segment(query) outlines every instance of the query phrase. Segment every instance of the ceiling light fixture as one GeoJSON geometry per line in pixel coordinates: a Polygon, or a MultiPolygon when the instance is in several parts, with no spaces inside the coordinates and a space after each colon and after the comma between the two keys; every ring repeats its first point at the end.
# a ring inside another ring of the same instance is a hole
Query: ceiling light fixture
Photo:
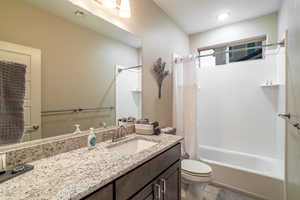
{"type": "Polygon", "coordinates": [[[129,18],[131,17],[131,13],[130,4],[129,0],[121,0],[120,8],[119,12],[119,16],[123,18],[129,18]]]}
{"type": "Polygon", "coordinates": [[[221,14],[217,16],[219,17],[217,17],[219,21],[224,21],[225,20],[230,16],[228,12],[224,13],[221,14]]]}
{"type": "Polygon", "coordinates": [[[116,0],[103,0],[103,6],[106,8],[116,8],[117,6],[116,0]]]}
{"type": "Polygon", "coordinates": [[[130,0],[120,0],[120,5],[117,4],[117,0],[94,0],[97,4],[103,6],[101,7],[112,9],[116,9],[119,16],[123,18],[130,18],[131,16],[130,0]]]}

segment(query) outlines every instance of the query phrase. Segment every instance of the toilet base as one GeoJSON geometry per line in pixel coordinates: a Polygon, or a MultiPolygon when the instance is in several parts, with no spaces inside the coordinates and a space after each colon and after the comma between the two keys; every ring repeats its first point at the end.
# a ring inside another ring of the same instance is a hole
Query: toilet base
{"type": "Polygon", "coordinates": [[[208,183],[189,184],[184,183],[182,183],[181,195],[182,199],[183,200],[203,200],[204,198],[205,189],[208,184],[208,183]]]}
{"type": "Polygon", "coordinates": [[[182,184],[181,182],[182,188],[181,192],[182,194],[182,200],[203,200],[204,196],[204,192],[206,187],[211,181],[211,177],[206,177],[203,182],[196,182],[192,180],[188,179],[186,179],[186,176],[182,176],[182,184]]]}

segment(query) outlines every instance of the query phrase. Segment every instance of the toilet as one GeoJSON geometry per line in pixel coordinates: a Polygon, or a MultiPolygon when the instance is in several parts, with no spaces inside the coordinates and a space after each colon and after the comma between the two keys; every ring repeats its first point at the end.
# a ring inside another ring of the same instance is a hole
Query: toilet
{"type": "Polygon", "coordinates": [[[212,178],[212,170],[210,166],[202,162],[194,160],[189,159],[185,159],[181,161],[181,167],[182,189],[182,199],[191,200],[193,199],[193,196],[198,199],[202,199],[200,198],[199,198],[204,192],[205,187],[209,184],[212,178]]]}

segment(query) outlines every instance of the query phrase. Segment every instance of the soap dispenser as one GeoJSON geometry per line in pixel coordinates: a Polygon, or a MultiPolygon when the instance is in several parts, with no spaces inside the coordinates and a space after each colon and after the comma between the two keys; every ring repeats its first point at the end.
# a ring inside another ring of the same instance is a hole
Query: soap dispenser
{"type": "Polygon", "coordinates": [[[75,129],[74,134],[80,134],[81,132],[80,128],[80,124],[75,124],[76,130],[75,129]]]}
{"type": "Polygon", "coordinates": [[[6,153],[0,153],[0,175],[4,174],[6,169],[6,153]]]}
{"type": "Polygon", "coordinates": [[[89,134],[88,137],[88,147],[89,149],[93,149],[96,145],[96,137],[94,132],[94,128],[90,128],[89,134]]]}

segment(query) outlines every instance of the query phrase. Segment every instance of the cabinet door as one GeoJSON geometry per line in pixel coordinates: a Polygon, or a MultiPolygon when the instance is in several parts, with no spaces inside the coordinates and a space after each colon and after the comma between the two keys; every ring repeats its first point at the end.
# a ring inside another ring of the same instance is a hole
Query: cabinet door
{"type": "Polygon", "coordinates": [[[167,150],[151,160],[143,164],[137,168],[123,176],[115,181],[115,186],[116,196],[115,200],[127,200],[141,190],[148,184],[152,182],[152,180],[157,179],[159,176],[161,174],[180,159],[181,151],[180,143],[167,150]]]}
{"type": "Polygon", "coordinates": [[[104,187],[97,191],[85,198],[83,199],[86,200],[113,200],[113,186],[114,185],[110,184],[109,185],[104,187]]]}
{"type": "Polygon", "coordinates": [[[136,194],[134,194],[136,195],[129,200],[162,200],[161,191],[161,187],[159,183],[158,179],[151,183],[142,190],[136,194]]]}
{"type": "Polygon", "coordinates": [[[178,161],[159,177],[159,183],[161,187],[161,200],[180,200],[181,198],[181,163],[182,162],[178,161]]]}

